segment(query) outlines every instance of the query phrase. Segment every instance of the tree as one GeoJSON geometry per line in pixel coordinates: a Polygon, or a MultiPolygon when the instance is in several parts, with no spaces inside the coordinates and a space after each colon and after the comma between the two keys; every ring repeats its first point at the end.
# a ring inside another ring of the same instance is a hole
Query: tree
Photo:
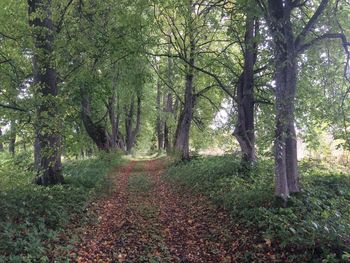
{"type": "Polygon", "coordinates": [[[257,46],[256,39],[258,32],[259,21],[256,17],[248,11],[246,14],[244,44],[244,50],[242,50],[244,58],[243,66],[243,70],[238,80],[236,96],[237,110],[238,114],[235,129],[233,133],[240,145],[243,156],[243,162],[249,165],[253,164],[256,160],[255,139],[254,117],[255,113],[254,108],[255,103],[254,94],[254,67],[257,56],[257,46]]]}
{"type": "Polygon", "coordinates": [[[51,1],[47,0],[28,0],[29,13],[30,19],[30,24],[32,31],[34,44],[33,61],[34,81],[33,85],[36,102],[36,112],[35,131],[36,135],[35,142],[35,166],[38,172],[39,176],[36,180],[37,184],[48,185],[56,184],[63,182],[63,177],[61,173],[61,142],[59,130],[59,119],[58,110],[59,108],[57,98],[58,93],[57,78],[57,73],[54,64],[54,41],[55,37],[54,26],[52,18],[51,1]]]}
{"type": "Polygon", "coordinates": [[[207,60],[210,65],[210,61],[205,58],[211,54],[216,55],[216,49],[221,48],[225,49],[226,44],[229,46],[228,42],[223,33],[222,25],[220,23],[223,17],[220,17],[222,4],[226,4],[221,1],[198,2],[189,0],[185,0],[180,2],[176,1],[155,4],[154,9],[156,24],[161,33],[161,37],[162,41],[160,47],[165,46],[168,50],[159,48],[147,53],[150,55],[173,58],[175,65],[179,64],[183,79],[183,89],[176,92],[168,80],[166,85],[174,94],[180,103],[180,113],[178,118],[174,141],[174,149],[178,152],[182,159],[190,159],[190,154],[189,150],[190,142],[190,133],[193,119],[197,126],[201,126],[198,116],[195,116],[195,107],[199,98],[206,98],[210,103],[210,99],[203,94],[215,87],[212,83],[201,90],[196,85],[200,77],[200,73],[207,73],[202,66],[207,60]],[[169,46],[172,48],[170,53],[169,46]]]}
{"type": "Polygon", "coordinates": [[[310,36],[317,23],[329,4],[329,0],[322,0],[311,17],[295,37],[294,33],[296,30],[296,23],[292,19],[292,12],[306,5],[308,3],[297,0],[293,1],[289,0],[285,1],[281,0],[275,1],[272,0],[264,1],[257,0],[264,13],[273,41],[274,46],[276,99],[276,110],[275,151],[275,174],[276,178],[275,195],[285,200],[288,198],[291,193],[296,193],[300,191],[299,179],[297,163],[297,149],[295,125],[295,100],[297,88],[298,66],[298,56],[317,43],[325,39],[332,39],[336,38],[342,40],[343,46],[347,49],[348,43],[343,33],[334,33],[330,32],[326,29],[321,30],[321,35],[316,33],[316,37],[310,40],[310,36]]]}
{"type": "Polygon", "coordinates": [[[126,148],[126,152],[130,154],[133,147],[134,146],[136,137],[140,131],[141,121],[141,95],[137,93],[136,98],[136,117],[135,114],[135,99],[133,95],[130,102],[129,106],[125,106],[125,134],[126,148]],[[133,122],[134,118],[136,118],[135,123],[135,127],[133,127],[133,122]]]}

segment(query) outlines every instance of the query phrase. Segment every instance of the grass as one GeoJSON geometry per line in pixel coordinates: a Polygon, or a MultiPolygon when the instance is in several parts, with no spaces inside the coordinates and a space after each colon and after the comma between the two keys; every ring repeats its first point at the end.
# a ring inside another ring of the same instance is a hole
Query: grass
{"type": "Polygon", "coordinates": [[[276,247],[277,259],[287,258],[292,261],[297,262],[350,262],[350,176],[340,170],[331,169],[324,165],[314,162],[307,162],[301,163],[300,172],[303,191],[300,195],[292,197],[287,208],[281,208],[274,205],[273,165],[271,161],[262,161],[253,169],[249,172],[242,170],[240,163],[230,155],[219,157],[200,157],[186,163],[181,163],[169,169],[166,176],[167,180],[180,184],[193,191],[203,193],[210,197],[216,204],[223,207],[230,212],[234,220],[261,236],[261,240],[276,247]]]}
{"type": "MultiPolygon", "coordinates": [[[[65,235],[64,230],[74,217],[85,217],[87,204],[93,200],[108,184],[106,175],[109,170],[121,162],[120,156],[102,156],[98,158],[66,162],[64,168],[65,184],[49,187],[36,186],[32,182],[33,174],[30,170],[30,157],[23,154],[13,159],[6,156],[1,156],[0,185],[0,262],[49,262],[51,252],[58,248],[63,254],[71,249],[70,243],[74,241],[70,232],[65,235]]],[[[64,262],[68,259],[61,258],[59,262],[64,262]]]]}

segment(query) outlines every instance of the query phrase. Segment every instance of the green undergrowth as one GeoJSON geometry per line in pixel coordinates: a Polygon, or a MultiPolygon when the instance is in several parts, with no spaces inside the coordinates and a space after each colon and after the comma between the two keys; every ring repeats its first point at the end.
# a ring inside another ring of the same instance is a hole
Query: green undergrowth
{"type": "MultiPolygon", "coordinates": [[[[33,174],[30,170],[30,156],[22,155],[13,159],[1,155],[0,162],[0,239],[0,262],[50,262],[50,254],[59,246],[61,251],[69,251],[72,247],[68,244],[73,241],[68,240],[63,231],[73,218],[79,218],[79,222],[86,214],[86,205],[107,189],[108,181],[106,175],[111,168],[122,163],[121,155],[105,155],[95,158],[64,162],[63,171],[65,179],[65,184],[49,187],[37,186],[32,183],[33,174]]],[[[67,235],[71,238],[71,233],[67,235]]]]}
{"type": "Polygon", "coordinates": [[[273,165],[272,161],[260,161],[258,165],[249,171],[242,169],[239,161],[228,155],[220,157],[198,157],[190,162],[178,164],[169,168],[166,178],[172,182],[184,186],[192,191],[204,193],[208,196],[217,204],[230,212],[234,220],[242,226],[247,227],[260,236],[263,243],[267,246],[273,246],[278,258],[287,258],[295,262],[350,262],[350,175],[343,172],[339,169],[330,169],[326,166],[316,162],[304,162],[300,164],[301,181],[303,190],[299,195],[291,198],[286,208],[282,208],[275,205],[275,200],[273,195],[274,187],[273,165]]]}

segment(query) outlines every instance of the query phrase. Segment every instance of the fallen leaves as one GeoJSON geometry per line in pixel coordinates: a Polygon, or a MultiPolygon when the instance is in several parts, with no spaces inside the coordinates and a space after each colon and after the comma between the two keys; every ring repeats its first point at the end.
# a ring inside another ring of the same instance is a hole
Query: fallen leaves
{"type": "MultiPolygon", "coordinates": [[[[115,172],[116,191],[109,197],[98,201],[90,207],[98,217],[98,223],[87,228],[80,244],[76,244],[75,249],[70,253],[72,261],[79,262],[189,262],[194,263],[209,262],[243,262],[241,257],[244,252],[261,243],[254,240],[255,236],[251,237],[249,232],[234,225],[228,215],[223,210],[219,210],[203,196],[196,196],[192,193],[175,191],[172,186],[162,180],[161,176],[166,167],[163,160],[154,160],[139,162],[131,162],[126,166],[115,172]]],[[[262,253],[266,247],[271,247],[271,241],[266,240],[262,247],[257,248],[262,260],[254,262],[266,262],[275,261],[273,253],[262,253]]]]}

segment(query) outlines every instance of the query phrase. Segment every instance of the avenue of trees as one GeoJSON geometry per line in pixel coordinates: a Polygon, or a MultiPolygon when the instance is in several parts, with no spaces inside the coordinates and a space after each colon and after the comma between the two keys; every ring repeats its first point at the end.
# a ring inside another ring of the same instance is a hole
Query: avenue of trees
{"type": "Polygon", "coordinates": [[[350,2],[343,0],[123,0],[118,1],[74,0],[32,0],[24,1],[2,0],[0,4],[0,150],[16,155],[20,152],[33,152],[33,168],[36,174],[35,182],[42,185],[63,183],[61,157],[66,156],[88,156],[98,151],[133,153],[135,148],[169,153],[185,160],[191,160],[191,149],[209,145],[228,130],[239,145],[243,167],[249,170],[263,155],[275,159],[275,195],[285,200],[292,194],[300,191],[298,168],[297,138],[302,138],[311,145],[319,144],[320,129],[341,142],[341,146],[345,151],[350,149],[350,105],[349,101],[350,85],[350,2]],[[223,111],[227,111],[225,125],[213,127],[214,116],[223,111]]]}

